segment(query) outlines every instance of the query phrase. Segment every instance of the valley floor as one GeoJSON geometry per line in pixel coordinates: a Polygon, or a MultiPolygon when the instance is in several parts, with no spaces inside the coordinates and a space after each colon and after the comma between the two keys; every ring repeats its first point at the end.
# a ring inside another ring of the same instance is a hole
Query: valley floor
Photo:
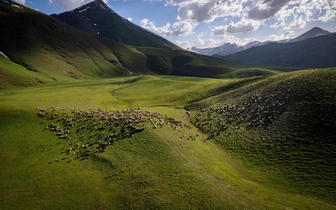
{"type": "Polygon", "coordinates": [[[81,83],[68,85],[8,90],[0,90],[0,209],[210,209],[336,209],[336,204],[332,197],[323,198],[308,191],[302,191],[272,180],[266,171],[260,176],[240,158],[220,147],[216,141],[206,140],[209,136],[200,132],[190,121],[191,115],[198,112],[185,110],[186,105],[193,104],[216,96],[226,91],[252,83],[258,83],[266,78],[257,78],[242,80],[227,80],[161,76],[163,77],[145,76],[81,83]],[[146,129],[129,137],[117,140],[114,144],[107,146],[104,152],[95,154],[84,160],[76,159],[74,154],[65,155],[63,151],[78,142],[84,142],[91,131],[86,130],[78,137],[75,131],[70,131],[71,139],[61,139],[49,130],[48,126],[38,114],[37,107],[44,109],[62,107],[84,110],[101,109],[115,112],[132,108],[145,112],[158,113],[181,122],[182,127],[166,126],[153,128],[146,122],[146,129]]]}

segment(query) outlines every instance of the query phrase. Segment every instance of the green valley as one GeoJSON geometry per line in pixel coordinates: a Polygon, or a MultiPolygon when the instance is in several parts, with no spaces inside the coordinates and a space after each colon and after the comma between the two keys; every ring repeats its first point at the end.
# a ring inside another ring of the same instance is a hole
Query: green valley
{"type": "Polygon", "coordinates": [[[0,205],[1,209],[38,209],[42,208],[107,209],[143,208],[206,209],[283,209],[287,208],[306,209],[334,209],[335,184],[333,132],[325,133],[335,125],[324,126],[317,122],[313,138],[305,126],[309,126],[295,107],[305,108],[312,118],[325,114],[335,113],[332,99],[335,92],[335,86],[316,87],[315,81],[324,80],[334,82],[335,78],[334,69],[327,69],[247,79],[210,79],[164,76],[144,76],[80,84],[8,90],[1,90],[0,112],[2,141],[1,139],[0,205]],[[61,138],[48,128],[49,124],[62,124],[60,119],[63,111],[59,111],[59,117],[47,119],[39,117],[36,108],[61,110],[65,108],[76,109],[84,111],[101,110],[117,113],[132,109],[152,113],[157,113],[181,122],[181,127],[167,125],[155,127],[149,122],[144,122],[145,129],[128,137],[121,138],[104,148],[104,152],[93,153],[85,159],[76,158],[73,152],[84,151],[81,144],[97,137],[100,131],[95,131],[89,118],[85,118],[90,126],[79,133],[74,131],[84,124],[79,123],[68,133],[72,138],[61,138]],[[303,93],[298,96],[294,94],[285,110],[274,117],[271,123],[265,126],[252,125],[248,127],[249,119],[227,122],[229,114],[219,118],[213,117],[208,110],[249,100],[249,93],[253,95],[257,91],[262,97],[265,89],[275,90],[279,87],[284,88],[309,88],[313,91],[320,91],[321,102],[330,101],[320,109],[311,109],[312,102],[308,96],[303,93]],[[226,123],[228,129],[218,132],[218,126],[222,123],[226,123]],[[75,148],[76,143],[80,143],[80,147],[67,154],[67,148],[75,148]],[[286,124],[281,118],[294,118],[286,124]],[[298,86],[293,81],[301,81],[303,86],[298,86]],[[209,122],[207,127],[201,126],[204,122],[209,122]],[[220,134],[209,138],[214,132],[220,134]],[[292,153],[287,153],[290,145],[292,153]],[[245,97],[241,93],[247,93],[245,97]]]}
{"type": "MultiPolygon", "coordinates": [[[[260,47],[254,46],[240,53],[257,66],[236,64],[214,57],[201,55],[185,50],[165,39],[119,16],[103,0],[96,0],[66,13],[49,16],[10,0],[0,0],[0,209],[223,209],[296,209],[331,210],[336,208],[336,71],[333,58],[323,46],[333,49],[333,33],[309,38],[290,44],[270,43],[260,47]],[[299,57],[309,54],[302,65],[272,61],[276,47],[283,47],[277,57],[285,61],[289,55],[294,63],[300,61],[299,57]],[[297,70],[308,62],[325,64],[328,68],[297,70]],[[302,50],[310,41],[316,47],[314,52],[302,50]],[[269,59],[267,63],[257,63],[253,56],[269,59]],[[269,49],[261,53],[252,53],[265,48],[269,49]]],[[[181,22],[171,26],[166,23],[165,28],[183,27],[181,22]]],[[[149,27],[155,24],[146,18],[149,27]]]]}

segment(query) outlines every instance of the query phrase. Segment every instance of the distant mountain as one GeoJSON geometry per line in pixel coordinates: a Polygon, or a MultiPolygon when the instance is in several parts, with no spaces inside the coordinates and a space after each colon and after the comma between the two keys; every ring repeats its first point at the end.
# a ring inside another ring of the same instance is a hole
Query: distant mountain
{"type": "Polygon", "coordinates": [[[59,14],[52,14],[51,16],[71,25],[75,27],[93,34],[96,34],[115,41],[129,45],[151,47],[171,49],[180,49],[180,47],[157,35],[134,24],[120,16],[116,13],[108,6],[101,0],[96,0],[89,3],[71,11],[66,12],[59,14]]]}
{"type": "Polygon", "coordinates": [[[312,38],[308,38],[302,41],[291,42],[283,43],[270,43],[259,47],[255,47],[230,55],[226,56],[222,56],[221,58],[228,61],[242,64],[255,65],[269,66],[286,67],[296,67],[304,69],[309,68],[315,68],[336,67],[336,33],[331,33],[326,35],[320,36],[316,36],[312,38]]]}
{"type": "Polygon", "coordinates": [[[258,41],[255,41],[251,42],[243,46],[244,50],[248,49],[252,47],[261,46],[265,44],[269,43],[269,41],[262,42],[258,41]]]}
{"type": "Polygon", "coordinates": [[[237,44],[226,43],[218,47],[210,48],[203,48],[205,49],[193,47],[192,46],[191,51],[198,53],[198,54],[207,55],[211,56],[216,54],[223,55],[223,56],[226,55],[235,53],[243,49],[243,48],[237,45],[237,44]]]}
{"type": "MultiPolygon", "coordinates": [[[[226,43],[218,47],[200,49],[202,48],[192,47],[190,50],[194,52],[199,54],[213,56],[213,55],[220,56],[225,56],[233,54],[256,46],[261,46],[271,42],[272,41],[266,41],[262,42],[258,41],[254,41],[242,46],[238,46],[237,44],[233,43],[226,43]]],[[[315,27],[310,30],[299,36],[293,39],[289,39],[278,41],[276,42],[279,43],[285,43],[302,41],[306,39],[312,38],[318,36],[330,34],[330,32],[317,27],[315,27]]]]}
{"type": "Polygon", "coordinates": [[[312,29],[297,37],[288,41],[289,42],[296,42],[305,40],[311,38],[323,35],[327,35],[331,33],[330,32],[320,28],[316,27],[312,28],[312,29]]]}
{"type": "Polygon", "coordinates": [[[237,44],[233,43],[226,43],[218,47],[211,48],[207,48],[201,49],[203,48],[192,47],[190,50],[194,52],[199,54],[213,56],[213,55],[217,55],[224,56],[236,53],[255,46],[260,46],[264,44],[266,44],[266,42],[253,41],[255,42],[251,42],[243,46],[238,46],[237,44]]]}

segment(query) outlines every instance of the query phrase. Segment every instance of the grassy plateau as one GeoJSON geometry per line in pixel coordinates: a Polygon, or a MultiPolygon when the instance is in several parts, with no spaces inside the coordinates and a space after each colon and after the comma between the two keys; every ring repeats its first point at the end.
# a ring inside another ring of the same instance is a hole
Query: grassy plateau
{"type": "Polygon", "coordinates": [[[64,84],[0,90],[0,209],[336,209],[336,165],[335,161],[336,77],[335,69],[321,69],[242,79],[211,79],[170,76],[145,76],[86,81],[73,84],[64,84]]]}

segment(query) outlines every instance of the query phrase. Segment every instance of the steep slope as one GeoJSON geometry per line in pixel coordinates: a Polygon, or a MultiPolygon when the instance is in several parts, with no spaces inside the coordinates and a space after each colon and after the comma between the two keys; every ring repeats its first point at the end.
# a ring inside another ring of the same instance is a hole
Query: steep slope
{"type": "Polygon", "coordinates": [[[304,41],[288,43],[270,43],[263,46],[251,48],[244,51],[239,52],[235,54],[222,57],[221,58],[230,62],[252,65],[256,65],[286,67],[290,66],[302,68],[317,68],[332,67],[336,66],[335,54],[336,50],[336,32],[328,35],[320,36],[304,40],[304,41]]]}
{"type": "Polygon", "coordinates": [[[241,85],[228,85],[224,92],[186,107],[193,112],[191,120],[196,127],[220,145],[224,149],[242,160],[259,177],[272,182],[289,186],[294,190],[301,193],[308,193],[335,203],[336,191],[335,187],[336,181],[336,147],[335,143],[336,137],[335,123],[336,119],[336,76],[335,69],[325,69],[321,70],[299,71],[278,75],[254,82],[241,85]]]}
{"type": "Polygon", "coordinates": [[[23,86],[38,85],[52,82],[52,79],[47,78],[41,75],[39,75],[31,71],[27,71],[27,69],[22,66],[12,62],[10,60],[0,56],[0,89],[7,87],[14,86],[23,86]]]}
{"type": "Polygon", "coordinates": [[[146,63],[146,56],[131,47],[97,36],[81,31],[46,15],[10,1],[9,5],[0,1],[0,23],[1,29],[0,50],[12,61],[24,67],[28,70],[38,75],[58,81],[63,81],[71,79],[111,76],[127,74],[131,71],[136,72],[147,72],[146,63]]]}
{"type": "Polygon", "coordinates": [[[96,0],[89,3],[71,11],[66,12],[59,14],[53,14],[52,16],[75,27],[94,34],[98,34],[103,37],[117,41],[125,44],[137,46],[141,46],[161,48],[172,49],[179,49],[181,48],[165,39],[134,24],[123,18],[116,13],[110,8],[101,0],[96,0]]]}

